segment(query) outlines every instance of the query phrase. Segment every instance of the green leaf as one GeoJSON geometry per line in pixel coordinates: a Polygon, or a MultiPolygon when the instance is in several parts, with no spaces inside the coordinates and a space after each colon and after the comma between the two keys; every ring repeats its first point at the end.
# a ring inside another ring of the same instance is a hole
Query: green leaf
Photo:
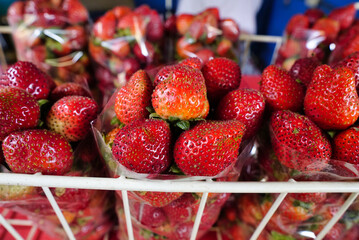
{"type": "Polygon", "coordinates": [[[185,120],[180,121],[176,122],[176,126],[183,130],[189,130],[190,126],[190,122],[185,120]]]}
{"type": "Polygon", "coordinates": [[[334,137],[336,133],[336,131],[327,131],[328,135],[332,138],[334,138],[334,137]]]}
{"type": "Polygon", "coordinates": [[[296,239],[290,236],[281,234],[275,231],[272,231],[271,233],[270,240],[294,240],[296,239]]]}
{"type": "Polygon", "coordinates": [[[298,200],[294,200],[293,205],[293,206],[297,207],[301,207],[307,210],[310,210],[312,206],[312,203],[303,202],[298,200]]]}
{"type": "Polygon", "coordinates": [[[37,101],[40,107],[41,107],[49,102],[49,100],[45,99],[41,99],[37,101]]]}
{"type": "Polygon", "coordinates": [[[151,106],[147,106],[146,109],[149,113],[155,113],[155,111],[153,107],[151,106]]]}
{"type": "Polygon", "coordinates": [[[120,125],[120,126],[124,124],[122,123],[116,116],[112,118],[110,124],[113,125],[120,125]]]}
{"type": "Polygon", "coordinates": [[[185,175],[179,167],[175,164],[173,164],[170,168],[170,172],[171,172],[177,175],[185,175]]]}

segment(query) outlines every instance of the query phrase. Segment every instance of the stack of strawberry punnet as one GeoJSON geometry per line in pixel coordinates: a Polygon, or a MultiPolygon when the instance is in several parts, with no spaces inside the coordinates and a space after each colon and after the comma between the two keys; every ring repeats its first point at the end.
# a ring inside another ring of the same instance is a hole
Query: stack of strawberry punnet
{"type": "Polygon", "coordinates": [[[98,80],[98,85],[104,96],[104,103],[106,103],[117,87],[123,86],[132,74],[141,68],[150,68],[157,65],[163,61],[164,56],[162,44],[163,44],[164,30],[163,22],[158,12],[146,5],[142,5],[132,10],[125,6],[118,6],[108,11],[95,22],[92,28],[92,34],[89,45],[89,49],[91,56],[96,64],[95,65],[96,76],[98,80]]]}
{"type": "Polygon", "coordinates": [[[191,57],[198,57],[204,62],[208,61],[211,57],[224,57],[233,59],[237,61],[239,60],[239,55],[238,42],[240,33],[240,29],[237,23],[233,19],[227,18],[221,18],[219,10],[214,7],[213,8],[209,8],[197,14],[180,14],[176,16],[173,16],[166,21],[166,29],[170,32],[175,32],[176,37],[175,44],[175,55],[176,59],[183,59],[191,57]]]}
{"type": "MultiPolygon", "coordinates": [[[[46,175],[77,176],[105,176],[105,172],[101,162],[91,130],[90,122],[96,118],[99,110],[97,103],[91,96],[89,90],[74,82],[56,86],[52,78],[38,68],[33,63],[20,61],[9,67],[0,78],[0,133],[1,151],[0,156],[3,172],[30,174],[40,173],[46,175]]],[[[96,237],[101,237],[110,229],[113,224],[107,211],[111,205],[108,191],[98,191],[82,189],[75,189],[53,188],[51,190],[74,234],[77,239],[90,239],[96,231],[96,237]]],[[[64,239],[66,235],[42,189],[34,187],[10,186],[0,186],[0,206],[11,209],[28,216],[44,231],[50,235],[64,239]]]]}
{"type": "MultiPolygon", "coordinates": [[[[252,148],[251,140],[260,126],[265,104],[262,94],[257,90],[239,88],[241,80],[241,70],[237,63],[227,58],[214,58],[203,65],[199,58],[189,58],[178,63],[162,67],[152,79],[143,69],[133,74],[127,84],[116,91],[94,124],[94,133],[111,176],[115,177],[122,176],[138,179],[157,179],[177,181],[198,181],[210,178],[216,181],[237,181],[243,165],[249,156],[252,148]]],[[[199,205],[202,193],[162,192],[148,192],[134,191],[129,193],[130,210],[136,239],[160,238],[175,239],[189,239],[199,205]]],[[[211,193],[208,198],[199,229],[198,236],[202,236],[216,221],[222,206],[230,195],[229,193],[217,194],[211,193]]],[[[126,234],[122,205],[121,193],[119,190],[117,211],[120,222],[121,234],[126,234]]]]}
{"type": "Polygon", "coordinates": [[[358,27],[358,23],[355,19],[356,10],[353,3],[346,6],[333,9],[327,16],[321,9],[309,9],[302,14],[300,13],[292,16],[286,26],[284,33],[284,41],[278,52],[278,55],[276,59],[276,64],[281,66],[286,69],[289,70],[295,61],[300,58],[310,57],[314,57],[322,62],[327,62],[330,55],[329,63],[347,56],[349,52],[357,51],[359,49],[355,49],[356,34],[358,27]]]}
{"type": "Polygon", "coordinates": [[[63,82],[74,81],[86,82],[92,84],[94,80],[89,72],[90,61],[87,51],[89,20],[88,11],[82,4],[80,0],[67,0],[59,1],[53,0],[49,1],[37,0],[28,0],[24,1],[16,1],[9,7],[7,16],[9,24],[12,28],[12,35],[15,45],[18,60],[25,61],[29,61],[35,64],[41,69],[52,76],[55,81],[63,82]]]}

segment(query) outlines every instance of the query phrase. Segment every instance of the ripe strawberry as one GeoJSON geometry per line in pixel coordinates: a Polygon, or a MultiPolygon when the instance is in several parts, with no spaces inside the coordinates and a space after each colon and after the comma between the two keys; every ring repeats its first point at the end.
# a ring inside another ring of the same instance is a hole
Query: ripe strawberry
{"type": "Polygon", "coordinates": [[[236,205],[238,210],[238,216],[241,221],[252,226],[257,226],[261,220],[264,216],[261,209],[260,204],[260,200],[257,194],[241,194],[239,198],[236,201],[236,205]]]}
{"type": "Polygon", "coordinates": [[[132,75],[141,68],[140,64],[136,58],[134,57],[128,57],[124,59],[122,63],[123,64],[123,68],[126,73],[126,79],[128,79],[129,80],[132,75]]]}
{"type": "Polygon", "coordinates": [[[52,81],[48,75],[42,71],[35,65],[32,63],[23,61],[19,61],[14,64],[10,66],[2,76],[0,80],[0,86],[9,86],[18,87],[24,89],[36,99],[46,99],[50,92],[50,81],[52,81]]]}
{"type": "Polygon", "coordinates": [[[338,34],[340,30],[340,23],[336,20],[329,18],[321,18],[313,25],[312,30],[316,30],[321,31],[323,35],[325,38],[324,43],[326,43],[328,44],[334,41],[338,35],[338,34]]]}
{"type": "Polygon", "coordinates": [[[157,85],[154,90],[152,96],[152,104],[154,109],[159,116],[165,119],[172,117],[178,118],[181,120],[188,120],[198,118],[205,118],[209,112],[209,105],[206,94],[205,80],[201,72],[197,69],[191,67],[178,65],[173,71],[171,76],[157,85]]]}
{"type": "Polygon", "coordinates": [[[169,126],[165,121],[157,119],[140,119],[132,122],[122,128],[117,134],[113,142],[112,151],[114,158],[121,164],[127,168],[138,173],[157,174],[166,170],[169,166],[171,161],[170,154],[171,133],[169,126]]]}
{"type": "Polygon", "coordinates": [[[327,65],[322,65],[317,68],[313,74],[313,80],[308,86],[304,100],[304,110],[306,115],[322,129],[344,129],[352,125],[359,118],[359,99],[355,87],[355,80],[353,74],[349,68],[341,67],[333,69],[327,65]]]}
{"type": "Polygon", "coordinates": [[[61,28],[65,26],[67,22],[66,14],[65,13],[63,9],[54,8],[48,7],[42,7],[44,8],[39,8],[39,11],[36,19],[34,23],[33,24],[34,26],[46,28],[55,27],[61,28]]]}
{"type": "Polygon", "coordinates": [[[134,74],[133,74],[127,84],[118,90],[120,91],[117,92],[114,109],[117,117],[122,123],[127,124],[135,120],[147,118],[149,114],[146,108],[151,105],[151,96],[153,89],[151,81],[147,74],[144,70],[139,70],[134,74]]]}
{"type": "Polygon", "coordinates": [[[135,218],[137,220],[142,224],[150,228],[156,228],[161,226],[165,223],[166,219],[166,216],[163,209],[159,207],[154,207],[147,204],[140,203],[138,202],[134,202],[132,207],[131,208],[131,213],[135,218]]]}
{"type": "Polygon", "coordinates": [[[280,47],[278,51],[278,54],[286,59],[293,58],[297,58],[298,56],[301,52],[301,48],[300,43],[297,39],[293,38],[288,38],[280,47]]]}
{"type": "Polygon", "coordinates": [[[67,19],[69,24],[73,25],[86,23],[89,19],[89,15],[87,10],[80,0],[63,0],[63,8],[67,13],[67,19]]]}
{"type": "Polygon", "coordinates": [[[340,29],[343,30],[348,28],[353,22],[355,18],[356,10],[353,2],[351,4],[341,7],[336,8],[333,10],[328,14],[328,18],[338,21],[340,24],[340,29]]]}
{"type": "Polygon", "coordinates": [[[98,107],[97,102],[93,99],[88,97],[78,96],[66,96],[55,102],[47,115],[46,120],[46,124],[49,129],[62,135],[66,137],[70,141],[78,141],[84,139],[90,131],[91,127],[90,126],[91,121],[95,119],[97,115],[98,107]]]}
{"type": "Polygon", "coordinates": [[[177,30],[176,25],[176,15],[172,14],[174,15],[169,16],[165,21],[164,23],[164,27],[165,31],[169,33],[171,35],[172,35],[176,34],[177,30]]]}
{"type": "Polygon", "coordinates": [[[200,122],[193,128],[182,133],[175,143],[174,150],[174,159],[177,165],[186,175],[193,176],[215,176],[219,174],[236,161],[238,158],[240,144],[245,130],[245,125],[239,121],[235,120],[231,120],[227,121],[212,121],[200,122]]]}
{"type": "Polygon", "coordinates": [[[302,109],[303,101],[305,94],[305,90],[303,85],[299,83],[286,71],[274,65],[270,65],[264,69],[261,80],[260,89],[265,98],[266,102],[272,110],[284,110],[299,111],[302,109]]]}
{"type": "Polygon", "coordinates": [[[155,49],[153,45],[148,41],[143,42],[145,43],[135,43],[134,48],[133,46],[133,51],[136,57],[140,62],[149,64],[150,63],[154,62],[156,55],[155,49]]]}
{"type": "Polygon", "coordinates": [[[191,42],[183,36],[184,37],[179,38],[176,43],[176,52],[180,58],[184,59],[190,57],[200,57],[195,54],[195,53],[202,49],[202,44],[199,42],[191,42]]]}
{"type": "Polygon", "coordinates": [[[270,125],[272,133],[272,143],[275,154],[280,162],[287,167],[301,171],[312,170],[314,171],[322,169],[330,159],[332,151],[330,143],[327,137],[322,133],[321,129],[317,126],[306,116],[286,110],[282,111],[278,111],[272,114],[270,121],[270,125]]]}
{"type": "Polygon", "coordinates": [[[116,31],[116,17],[114,13],[110,11],[106,13],[102,16],[94,23],[93,30],[93,32],[94,36],[99,38],[102,40],[108,40],[113,38],[116,31]]]}
{"type": "Polygon", "coordinates": [[[334,159],[343,161],[348,162],[352,164],[358,164],[359,162],[359,128],[356,126],[352,126],[352,127],[337,133],[334,138],[333,141],[333,157],[334,159]]]}
{"type": "Polygon", "coordinates": [[[316,205],[313,203],[309,203],[301,202],[301,201],[290,198],[285,198],[284,200],[279,207],[278,210],[282,216],[291,222],[299,222],[307,220],[311,217],[313,216],[315,209],[316,205]]]}
{"type": "Polygon", "coordinates": [[[131,12],[131,8],[127,6],[115,6],[112,10],[115,15],[117,19],[119,19],[127,14],[131,12]]]}
{"type": "Polygon", "coordinates": [[[309,27],[309,19],[306,15],[302,14],[296,14],[291,17],[286,26],[285,31],[288,35],[292,35],[296,31],[306,29],[310,28],[309,27]]]}
{"type": "Polygon", "coordinates": [[[221,57],[229,57],[231,52],[232,46],[232,42],[226,38],[223,38],[218,44],[216,50],[217,55],[221,57]]]}
{"type": "Polygon", "coordinates": [[[358,90],[359,86],[359,51],[356,51],[346,57],[340,61],[338,63],[334,64],[333,68],[341,66],[349,68],[353,73],[354,74],[355,82],[356,89],[358,90]]]}
{"type": "Polygon", "coordinates": [[[238,64],[234,61],[230,59],[226,58],[218,57],[219,58],[214,58],[205,63],[202,69],[203,75],[205,79],[206,83],[208,98],[212,100],[218,100],[220,99],[229,92],[239,87],[241,80],[241,70],[238,64]]]}
{"type": "Polygon", "coordinates": [[[18,88],[14,87],[0,87],[0,143],[8,135],[13,132],[24,129],[34,128],[38,125],[40,117],[40,107],[35,98],[30,95],[23,89],[18,88]]]}
{"type": "Polygon", "coordinates": [[[292,66],[289,71],[289,73],[293,78],[298,80],[306,86],[308,86],[312,79],[312,76],[314,71],[320,64],[320,63],[316,58],[312,57],[308,57],[306,58],[300,58],[296,60],[292,66]]]}
{"type": "Polygon", "coordinates": [[[357,35],[348,41],[344,43],[343,42],[344,46],[342,53],[342,58],[345,58],[352,54],[353,54],[358,51],[359,51],[359,36],[357,35]]]}
{"type": "Polygon", "coordinates": [[[305,16],[307,16],[310,24],[311,27],[316,21],[325,16],[325,12],[324,14],[323,10],[316,8],[308,8],[304,13],[305,16]]]}
{"type": "Polygon", "coordinates": [[[61,175],[65,174],[71,169],[73,161],[73,152],[71,146],[67,140],[61,135],[45,129],[36,129],[34,130],[25,130],[12,133],[6,137],[2,144],[2,147],[6,161],[11,170],[16,173],[35,173],[40,172],[44,174],[61,175]]]}
{"type": "Polygon", "coordinates": [[[230,92],[222,98],[217,107],[216,112],[218,119],[223,120],[238,120],[245,124],[246,128],[244,139],[250,138],[254,136],[260,126],[264,112],[265,106],[265,101],[264,97],[258,90],[250,89],[238,89],[230,92]]]}
{"type": "Polygon", "coordinates": [[[203,48],[195,52],[193,53],[195,54],[189,54],[190,56],[199,58],[203,64],[207,63],[210,60],[215,57],[215,55],[213,51],[211,49],[207,48],[203,48]]]}
{"type": "Polygon", "coordinates": [[[195,57],[192,57],[185,59],[179,62],[179,65],[184,65],[192,67],[196,69],[201,70],[203,66],[203,63],[200,58],[195,57]]]}
{"type": "Polygon", "coordinates": [[[145,37],[147,23],[144,16],[138,13],[134,12],[130,12],[118,20],[117,26],[118,30],[122,31],[126,37],[128,35],[132,36],[136,36],[137,38],[141,38],[145,37]]]}
{"type": "Polygon", "coordinates": [[[171,76],[176,66],[174,65],[169,65],[162,67],[156,74],[153,83],[154,88],[155,87],[161,82],[165,80],[171,76]]]}
{"type": "Polygon", "coordinates": [[[139,192],[134,192],[135,194],[145,201],[150,205],[154,207],[163,207],[167,205],[173,201],[181,197],[184,194],[181,192],[147,192],[141,191],[139,192]]]}
{"type": "Polygon", "coordinates": [[[12,26],[19,23],[23,18],[24,11],[24,7],[25,3],[22,1],[14,1],[9,7],[7,11],[7,20],[10,26],[12,26]]]}
{"type": "Polygon", "coordinates": [[[119,38],[104,42],[102,44],[103,47],[108,49],[109,50],[118,57],[122,59],[127,57],[130,53],[131,49],[130,48],[129,42],[125,39],[119,38]]]}
{"type": "Polygon", "coordinates": [[[194,18],[194,15],[190,14],[178,14],[180,15],[176,16],[176,24],[177,32],[181,35],[185,35],[185,34],[188,30],[194,18]]]}
{"type": "Polygon", "coordinates": [[[163,38],[164,32],[164,26],[160,16],[156,10],[150,10],[149,14],[145,17],[149,17],[149,21],[146,28],[146,37],[147,37],[149,41],[155,42],[159,41],[163,38]]]}
{"type": "Polygon", "coordinates": [[[66,31],[66,35],[69,39],[70,45],[71,45],[71,49],[76,50],[81,50],[87,47],[87,45],[88,39],[86,30],[83,26],[77,25],[73,25],[75,26],[68,26],[65,31],[66,31]]]}
{"type": "Polygon", "coordinates": [[[169,220],[172,224],[175,224],[180,222],[184,222],[191,221],[191,218],[196,215],[196,214],[197,213],[192,211],[192,205],[197,204],[199,204],[199,198],[196,199],[194,195],[191,193],[184,193],[182,196],[171,202],[165,206],[163,208],[169,220]]]}
{"type": "Polygon", "coordinates": [[[74,96],[72,95],[78,96],[91,97],[91,94],[89,90],[84,86],[78,83],[72,82],[67,82],[69,83],[64,83],[57,86],[51,92],[49,99],[50,99],[54,102],[66,96],[74,96]]]}
{"type": "Polygon", "coordinates": [[[234,42],[238,41],[240,33],[240,30],[238,24],[232,19],[227,18],[225,19],[221,19],[219,25],[220,29],[222,30],[223,36],[233,42],[234,42]]]}
{"type": "Polygon", "coordinates": [[[302,202],[309,203],[314,203],[318,204],[323,202],[326,200],[327,196],[328,195],[324,192],[320,192],[316,193],[291,193],[288,195],[294,199],[298,200],[302,202]]]}

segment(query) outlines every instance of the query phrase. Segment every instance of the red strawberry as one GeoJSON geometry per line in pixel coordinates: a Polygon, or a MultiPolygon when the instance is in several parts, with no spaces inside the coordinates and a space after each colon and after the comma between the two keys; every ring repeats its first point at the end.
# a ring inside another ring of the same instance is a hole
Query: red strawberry
{"type": "Polygon", "coordinates": [[[25,90],[35,98],[37,99],[46,99],[50,92],[50,81],[52,81],[48,75],[42,71],[32,63],[23,61],[19,61],[9,67],[3,75],[0,80],[0,86],[10,86],[17,87],[21,88],[25,90]]]}
{"type": "Polygon", "coordinates": [[[316,58],[312,57],[309,57],[305,58],[300,58],[296,60],[292,66],[289,71],[289,73],[293,78],[298,80],[306,86],[311,82],[313,73],[316,68],[320,65],[320,63],[316,58]]]}
{"type": "Polygon", "coordinates": [[[65,41],[61,42],[51,38],[47,38],[46,41],[45,46],[49,51],[54,53],[55,55],[59,57],[61,56],[65,56],[71,53],[72,49],[71,48],[71,43],[68,38],[65,41]]]}
{"type": "Polygon", "coordinates": [[[350,55],[358,51],[359,51],[359,36],[357,35],[348,41],[343,43],[344,44],[342,54],[342,58],[345,58],[350,55]]]}
{"type": "Polygon", "coordinates": [[[147,24],[146,33],[146,37],[147,37],[149,41],[156,42],[161,40],[164,34],[164,26],[160,16],[157,11],[153,10],[151,10],[147,16],[149,17],[149,23],[147,24]]]}
{"type": "Polygon", "coordinates": [[[143,15],[135,12],[130,12],[119,19],[117,26],[119,30],[124,32],[124,36],[125,35],[135,36],[137,41],[137,38],[143,38],[145,35],[147,23],[148,23],[143,15]]]}
{"type": "Polygon", "coordinates": [[[302,109],[303,101],[305,94],[305,90],[303,85],[299,83],[286,71],[274,65],[269,65],[271,66],[266,67],[263,72],[260,86],[260,90],[264,96],[269,107],[274,110],[284,110],[299,111],[302,109]]]}
{"type": "Polygon", "coordinates": [[[131,209],[131,213],[135,218],[137,220],[142,224],[150,228],[155,228],[159,227],[164,224],[166,220],[166,216],[163,209],[162,208],[150,206],[150,205],[137,202],[134,202],[134,203],[131,209]]]}
{"type": "Polygon", "coordinates": [[[239,198],[236,200],[236,204],[238,211],[238,216],[240,220],[252,226],[257,226],[261,220],[264,216],[261,209],[260,204],[260,200],[257,194],[241,194],[239,198]]]}
{"type": "Polygon", "coordinates": [[[176,17],[176,24],[177,32],[181,35],[185,35],[185,34],[188,30],[194,18],[194,15],[190,14],[181,14],[177,16],[176,17]]]}
{"type": "Polygon", "coordinates": [[[35,26],[46,28],[54,27],[58,27],[61,28],[65,26],[67,22],[67,19],[65,13],[62,9],[58,9],[47,7],[42,7],[44,8],[39,8],[39,11],[36,19],[34,23],[32,24],[35,26]]]}
{"type": "Polygon", "coordinates": [[[348,68],[353,72],[355,80],[355,84],[357,91],[359,87],[359,51],[355,51],[357,52],[354,52],[339,62],[335,64],[334,64],[333,68],[341,66],[347,67],[348,68]]]}
{"type": "Polygon", "coordinates": [[[353,126],[336,134],[333,140],[333,157],[334,159],[343,161],[348,162],[352,164],[359,164],[359,129],[357,126],[353,126]]]}
{"type": "Polygon", "coordinates": [[[304,13],[305,16],[307,16],[310,24],[312,26],[316,21],[325,16],[325,14],[321,9],[315,8],[311,8],[307,9],[304,13]]]}
{"type": "Polygon", "coordinates": [[[291,35],[296,32],[295,31],[299,30],[308,29],[309,27],[309,19],[306,15],[302,14],[296,14],[291,17],[286,26],[285,30],[288,35],[291,35]]]}
{"type": "Polygon", "coordinates": [[[307,220],[311,217],[312,217],[315,210],[316,205],[313,203],[309,203],[301,202],[301,201],[290,198],[285,198],[283,202],[281,204],[278,209],[278,211],[281,215],[281,216],[285,218],[291,222],[299,222],[307,220]]]}
{"type": "Polygon", "coordinates": [[[232,19],[226,18],[228,19],[221,19],[219,25],[219,26],[222,31],[223,36],[233,42],[235,42],[239,40],[240,30],[238,24],[232,19]]]}
{"type": "Polygon", "coordinates": [[[172,14],[174,15],[169,16],[164,23],[164,27],[165,31],[172,35],[173,35],[177,32],[176,25],[176,15],[172,14]]]}
{"type": "Polygon", "coordinates": [[[110,51],[118,57],[122,59],[126,58],[130,53],[131,50],[128,42],[126,39],[118,38],[116,39],[111,40],[103,42],[102,41],[102,46],[110,51]]]}
{"type": "Polygon", "coordinates": [[[185,59],[179,62],[179,65],[184,65],[189,66],[195,68],[199,70],[201,70],[203,66],[203,63],[200,58],[195,57],[191,57],[186,59],[185,59]]]}
{"type": "Polygon", "coordinates": [[[294,38],[288,38],[280,47],[278,51],[279,54],[285,58],[299,57],[297,56],[301,53],[301,49],[299,41],[294,38]]]}
{"type": "Polygon", "coordinates": [[[84,86],[78,83],[70,82],[66,83],[64,83],[59,85],[52,90],[49,99],[50,99],[54,102],[66,96],[71,96],[75,95],[78,96],[91,97],[91,94],[89,90],[84,86]]]}
{"type": "Polygon", "coordinates": [[[151,95],[153,90],[151,81],[148,76],[144,70],[139,70],[134,74],[133,74],[127,84],[118,90],[120,91],[117,92],[114,109],[117,117],[122,123],[127,124],[135,120],[147,118],[149,114],[146,108],[151,105],[151,95]]]}
{"type": "Polygon", "coordinates": [[[235,120],[228,121],[211,121],[201,122],[193,128],[182,133],[175,143],[174,150],[174,158],[177,165],[186,175],[193,176],[215,176],[219,174],[236,161],[238,158],[240,144],[245,130],[245,125],[239,121],[235,120]]]}
{"type": "Polygon", "coordinates": [[[124,59],[122,63],[123,64],[123,68],[126,73],[126,79],[130,79],[130,78],[134,73],[140,69],[140,64],[136,58],[132,57],[128,57],[124,59]]]}
{"type": "Polygon", "coordinates": [[[189,54],[190,56],[199,58],[202,62],[204,64],[208,62],[210,60],[215,57],[215,55],[213,51],[211,49],[207,48],[204,48],[199,50],[195,52],[193,53],[195,54],[189,54]]]}
{"type": "MultiPolygon", "coordinates": [[[[345,224],[344,226],[341,222],[337,222],[329,231],[324,238],[324,240],[329,240],[346,239],[355,239],[353,238],[342,238],[344,234],[346,231],[345,224]]],[[[356,237],[358,237],[357,235],[356,237]]]]}
{"type": "Polygon", "coordinates": [[[52,130],[64,136],[70,141],[78,141],[85,138],[90,131],[90,125],[91,121],[95,119],[97,115],[98,107],[97,102],[93,99],[88,97],[78,96],[65,96],[56,102],[51,108],[46,118],[46,124],[50,130],[52,130]]]}
{"type": "Polygon", "coordinates": [[[304,110],[306,115],[322,129],[344,129],[352,125],[359,118],[359,100],[355,85],[355,80],[353,74],[349,68],[341,67],[333,69],[327,65],[322,65],[317,68],[314,73],[312,82],[308,86],[304,100],[304,110]]]}
{"type": "Polygon", "coordinates": [[[114,13],[110,11],[104,15],[99,18],[94,24],[93,28],[93,32],[94,36],[104,40],[112,39],[113,38],[116,31],[116,17],[114,13]]]}
{"type": "Polygon", "coordinates": [[[125,126],[117,133],[112,146],[112,152],[115,159],[121,164],[127,168],[138,173],[157,174],[166,170],[169,166],[171,162],[170,153],[171,134],[169,126],[165,121],[157,119],[142,119],[140,120],[133,121],[125,126]]]}
{"type": "Polygon", "coordinates": [[[348,28],[353,22],[355,18],[356,10],[353,2],[351,4],[341,7],[336,8],[333,10],[328,14],[328,18],[338,21],[340,24],[340,29],[343,30],[348,28]]]}
{"type": "Polygon", "coordinates": [[[260,126],[264,112],[265,106],[265,101],[264,97],[258,90],[250,89],[238,89],[230,92],[222,98],[217,108],[216,114],[220,120],[238,120],[245,124],[246,130],[244,138],[246,139],[250,138],[254,136],[260,126]]]}
{"type": "Polygon", "coordinates": [[[14,1],[9,7],[7,11],[7,18],[9,25],[13,26],[14,25],[19,23],[23,18],[24,11],[24,7],[25,3],[22,1],[14,1]]]}
{"type": "Polygon", "coordinates": [[[231,52],[232,46],[232,42],[229,40],[225,38],[223,38],[218,44],[217,48],[216,49],[216,54],[217,52],[218,56],[225,57],[229,57],[231,52]]]}
{"type": "Polygon", "coordinates": [[[312,30],[316,30],[321,31],[325,39],[324,43],[328,43],[326,44],[333,42],[336,38],[337,37],[340,30],[340,23],[336,20],[329,18],[321,18],[316,22],[312,28],[312,30]]]}
{"type": "Polygon", "coordinates": [[[86,46],[87,48],[87,43],[88,39],[87,38],[87,34],[86,30],[83,26],[77,25],[73,25],[75,26],[70,26],[66,28],[66,34],[69,39],[70,45],[71,45],[71,49],[76,50],[80,50],[85,48],[86,46]]]}
{"type": "Polygon", "coordinates": [[[37,129],[33,130],[24,130],[20,132],[15,132],[6,137],[2,144],[2,147],[6,161],[12,171],[18,173],[35,173],[40,172],[44,174],[48,174],[61,175],[67,173],[71,168],[73,161],[73,152],[71,146],[63,136],[45,129],[37,129]]]}
{"type": "Polygon", "coordinates": [[[112,10],[115,15],[117,19],[119,19],[127,14],[131,12],[131,8],[127,6],[115,6],[112,10]]]}
{"type": "Polygon", "coordinates": [[[197,213],[192,211],[192,205],[197,204],[199,204],[199,198],[196,199],[192,193],[184,193],[182,196],[168,204],[163,208],[167,216],[171,223],[175,224],[176,223],[190,221],[192,220],[192,217],[196,215],[196,214],[197,213]]]}
{"type": "MultiPolygon", "coordinates": [[[[199,42],[191,42],[185,37],[181,37],[176,43],[176,52],[179,56],[180,58],[184,59],[190,57],[196,57],[196,55],[195,53],[202,49],[202,44],[199,42]]],[[[197,57],[199,57],[198,55],[197,57]]]]}
{"type": "Polygon", "coordinates": [[[161,82],[165,80],[172,75],[174,68],[175,70],[175,65],[168,65],[163,67],[156,73],[153,84],[155,88],[160,82],[161,82]]]}
{"type": "Polygon", "coordinates": [[[136,57],[140,62],[149,64],[150,63],[154,62],[156,55],[154,46],[148,41],[143,42],[134,44],[133,51],[136,57]]]}
{"type": "Polygon", "coordinates": [[[282,111],[278,111],[272,114],[270,122],[270,125],[272,133],[272,143],[275,154],[280,162],[287,167],[301,171],[312,170],[314,171],[322,169],[330,159],[332,151],[330,143],[327,137],[322,133],[321,129],[317,126],[306,116],[286,110],[282,111]]]}
{"type": "Polygon", "coordinates": [[[40,116],[40,107],[35,98],[22,89],[14,87],[0,87],[0,142],[8,135],[13,132],[19,130],[31,128],[35,128],[39,122],[40,116]]]}
{"type": "Polygon", "coordinates": [[[86,23],[89,19],[89,15],[87,10],[84,5],[79,1],[81,0],[64,0],[63,3],[63,8],[67,13],[67,15],[68,23],[72,25],[81,24],[86,23]]]}
{"type": "Polygon", "coordinates": [[[89,42],[89,53],[90,53],[93,60],[99,64],[102,65],[107,61],[108,61],[108,58],[105,49],[103,47],[95,45],[93,42],[89,42]]]}
{"type": "Polygon", "coordinates": [[[154,207],[163,207],[167,205],[173,201],[181,197],[184,194],[181,192],[147,192],[141,191],[139,192],[134,192],[135,194],[145,201],[150,205],[154,207]]]}
{"type": "Polygon", "coordinates": [[[173,71],[171,76],[157,85],[154,90],[152,96],[152,104],[154,109],[159,116],[165,119],[172,117],[178,118],[181,120],[188,120],[198,118],[205,118],[209,112],[209,105],[206,94],[205,80],[201,72],[197,69],[191,67],[178,65],[173,71]]]}
{"type": "Polygon", "coordinates": [[[203,75],[205,79],[207,88],[208,98],[212,100],[217,100],[221,98],[229,92],[239,87],[241,80],[241,70],[238,64],[234,61],[230,59],[218,57],[219,58],[214,58],[205,63],[202,69],[203,75]]]}
{"type": "Polygon", "coordinates": [[[321,203],[325,201],[327,197],[327,194],[324,192],[320,192],[316,193],[292,193],[288,195],[293,198],[302,202],[309,203],[314,203],[318,204],[321,203]]]}

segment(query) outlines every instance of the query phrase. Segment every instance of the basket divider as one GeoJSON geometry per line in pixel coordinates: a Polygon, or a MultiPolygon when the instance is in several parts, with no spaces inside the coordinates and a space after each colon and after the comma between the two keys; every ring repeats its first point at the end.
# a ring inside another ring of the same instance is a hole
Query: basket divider
{"type": "Polygon", "coordinates": [[[13,237],[17,240],[23,240],[22,236],[18,233],[10,223],[4,218],[2,214],[0,214],[0,223],[13,237]]]}
{"type": "MultiPolygon", "coordinates": [[[[128,194],[127,190],[121,190],[123,203],[125,216],[127,229],[128,239],[130,240],[134,240],[134,236],[132,224],[130,210],[128,198],[128,194]]],[[[123,175],[121,175],[118,179],[120,181],[126,182],[126,177],[123,175]]]]}

